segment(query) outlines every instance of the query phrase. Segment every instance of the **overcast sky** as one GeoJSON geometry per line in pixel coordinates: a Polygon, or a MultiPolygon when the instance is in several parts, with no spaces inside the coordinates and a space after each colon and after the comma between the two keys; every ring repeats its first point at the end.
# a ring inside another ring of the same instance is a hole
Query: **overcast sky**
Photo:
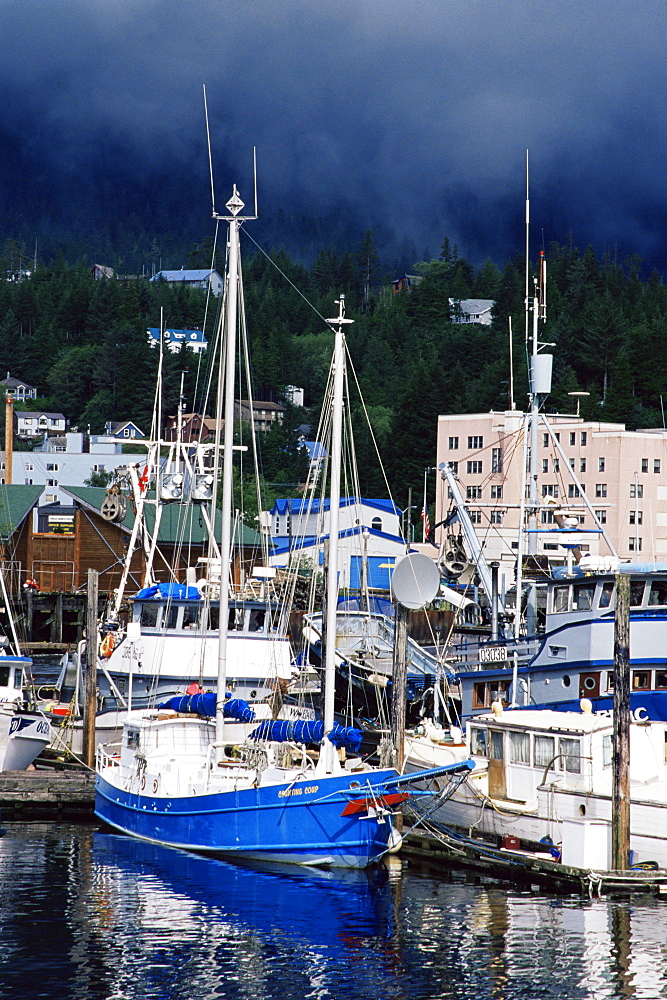
{"type": "MultiPolygon", "coordinates": [[[[2,0],[0,7],[0,94],[5,142],[16,143],[28,160],[41,160],[76,197],[76,179],[107,135],[123,148],[123,162],[113,167],[133,173],[169,166],[176,184],[185,169],[207,173],[201,87],[207,83],[219,202],[224,201],[234,180],[249,200],[252,145],[257,146],[262,210],[320,214],[342,205],[359,215],[360,229],[384,224],[436,254],[445,234],[475,261],[523,252],[525,150],[530,149],[532,243],[573,237],[578,245],[636,253],[667,271],[667,185],[665,181],[667,74],[665,52],[667,5],[661,0],[530,0],[128,0],[2,0]]],[[[208,191],[202,187],[202,217],[208,214],[208,191]]]]}

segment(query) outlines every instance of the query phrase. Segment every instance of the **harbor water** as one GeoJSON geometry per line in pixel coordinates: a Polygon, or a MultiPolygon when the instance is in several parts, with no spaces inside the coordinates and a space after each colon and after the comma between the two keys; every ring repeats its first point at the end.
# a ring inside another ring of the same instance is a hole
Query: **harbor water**
{"type": "Polygon", "coordinates": [[[5,1000],[132,1000],[184,1000],[216,998],[239,1000],[375,1000],[581,1000],[667,998],[667,900],[639,897],[631,900],[585,899],[518,890],[416,867],[404,860],[366,872],[353,873],[237,865],[143,843],[83,825],[7,824],[0,840],[0,996],[5,1000]]]}

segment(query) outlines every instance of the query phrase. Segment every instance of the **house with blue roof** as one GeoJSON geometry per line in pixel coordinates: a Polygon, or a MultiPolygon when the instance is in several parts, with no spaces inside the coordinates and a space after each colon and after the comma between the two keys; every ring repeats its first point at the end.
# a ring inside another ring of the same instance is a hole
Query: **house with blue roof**
{"type": "MultiPolygon", "coordinates": [[[[391,500],[351,497],[342,497],[340,502],[338,542],[340,587],[355,590],[361,587],[362,563],[365,553],[367,560],[369,586],[373,589],[388,590],[391,573],[397,560],[403,557],[407,551],[405,542],[400,534],[400,510],[391,500]]],[[[325,538],[329,538],[330,498],[277,499],[271,511],[264,512],[262,523],[271,536],[274,545],[269,564],[281,569],[301,561],[315,570],[323,565],[323,543],[325,538]]]]}
{"type": "MultiPolygon", "coordinates": [[[[166,329],[163,332],[163,342],[166,349],[173,353],[178,353],[183,345],[197,355],[207,349],[208,343],[202,330],[188,330],[166,329]]],[[[148,342],[151,347],[157,347],[160,342],[160,328],[147,328],[148,342]]]]}

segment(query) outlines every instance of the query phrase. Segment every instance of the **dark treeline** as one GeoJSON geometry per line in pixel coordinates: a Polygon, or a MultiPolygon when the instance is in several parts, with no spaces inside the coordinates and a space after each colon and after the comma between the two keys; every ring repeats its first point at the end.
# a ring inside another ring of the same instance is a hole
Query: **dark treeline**
{"type": "MultiPolygon", "coordinates": [[[[266,257],[245,241],[245,295],[256,398],[271,390],[281,400],[287,385],[304,387],[305,410],[288,409],[285,423],[263,438],[263,473],[274,494],[288,493],[303,474],[304,462],[296,446],[297,428],[304,422],[316,427],[331,356],[332,338],[319,317],[335,315],[334,298],[346,294],[350,354],[374,432],[368,430],[358,401],[352,401],[362,492],[384,495],[384,481],[374,453],[373,436],[377,442],[396,502],[406,504],[409,485],[419,497],[426,467],[434,465],[437,414],[508,408],[509,402],[508,318],[512,319],[515,401],[523,409],[527,393],[524,311],[525,264],[522,257],[509,262],[502,271],[491,260],[476,269],[445,239],[438,258],[414,263],[409,270],[422,280],[396,295],[381,269],[373,235],[369,231],[353,252],[322,249],[309,269],[295,262],[284,249],[266,257]],[[492,327],[453,324],[449,299],[490,298],[496,302],[492,327]]],[[[0,282],[0,369],[38,386],[41,407],[64,413],[73,426],[100,433],[106,420],[134,419],[147,433],[151,426],[158,354],[147,344],[146,327],[160,325],[160,311],[168,327],[201,328],[205,314],[205,294],[161,282],[93,280],[88,265],[69,266],[60,258],[19,283],[0,282]]],[[[582,417],[625,422],[629,428],[662,426],[667,363],[667,291],[657,272],[644,281],[638,260],[599,259],[593,251],[553,244],[548,251],[548,319],[540,328],[540,339],[555,344],[553,390],[547,404],[549,411],[573,412],[572,391],[589,392],[581,401],[582,417]]],[[[182,371],[187,410],[212,410],[205,403],[212,351],[198,357],[184,351],[165,358],[164,413],[176,413],[182,371]]],[[[200,245],[189,254],[188,266],[205,266],[211,248],[200,245]]],[[[206,318],[206,337],[212,342],[219,304],[215,301],[206,318]]]]}

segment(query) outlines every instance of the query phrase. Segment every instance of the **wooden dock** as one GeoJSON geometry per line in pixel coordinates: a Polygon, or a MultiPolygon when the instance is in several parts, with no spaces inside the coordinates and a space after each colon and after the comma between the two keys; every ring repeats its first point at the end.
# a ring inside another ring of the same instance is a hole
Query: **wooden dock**
{"type": "Polygon", "coordinates": [[[93,819],[95,773],[82,770],[68,771],[45,769],[43,770],[11,771],[0,773],[0,815],[3,820],[70,820],[89,821],[93,819]]]}
{"type": "Polygon", "coordinates": [[[562,894],[576,893],[589,897],[599,896],[603,894],[630,895],[637,893],[651,893],[655,895],[667,895],[667,870],[635,869],[609,871],[585,869],[565,865],[541,855],[525,851],[500,849],[479,840],[459,835],[430,823],[405,829],[402,856],[417,859],[430,865],[466,871],[527,887],[537,886],[551,892],[562,894]]]}

